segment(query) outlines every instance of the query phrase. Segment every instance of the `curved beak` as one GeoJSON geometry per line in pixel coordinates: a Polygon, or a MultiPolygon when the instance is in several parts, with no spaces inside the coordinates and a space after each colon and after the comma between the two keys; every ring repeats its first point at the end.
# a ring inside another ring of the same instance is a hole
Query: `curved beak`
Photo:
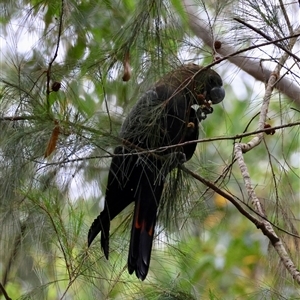
{"type": "Polygon", "coordinates": [[[223,87],[215,87],[211,89],[210,94],[209,93],[210,99],[208,100],[211,100],[213,104],[221,103],[220,102],[224,100],[225,95],[225,91],[223,87]]]}

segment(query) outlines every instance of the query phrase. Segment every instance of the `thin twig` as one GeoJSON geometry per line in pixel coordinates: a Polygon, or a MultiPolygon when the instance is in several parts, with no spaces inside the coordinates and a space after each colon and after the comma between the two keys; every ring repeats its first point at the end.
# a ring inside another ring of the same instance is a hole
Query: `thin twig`
{"type": "MultiPolygon", "coordinates": [[[[279,40],[274,40],[266,34],[257,28],[238,18],[232,18],[236,21],[240,23],[249,28],[263,37],[267,40],[271,42],[279,48],[284,51],[290,56],[297,60],[298,62],[300,59],[300,57],[299,57],[293,53],[288,49],[280,44],[278,41],[279,40]]],[[[289,39],[293,38],[297,38],[299,35],[299,33],[294,33],[293,35],[288,38],[289,39]]],[[[288,40],[287,39],[283,39],[286,40],[288,40]]]]}
{"type": "Polygon", "coordinates": [[[287,26],[289,30],[290,35],[291,34],[293,33],[293,29],[289,19],[289,17],[286,10],[285,5],[282,0],[279,0],[280,6],[286,22],[287,26]]]}
{"type": "MultiPolygon", "coordinates": [[[[278,47],[285,51],[285,52],[281,57],[273,72],[272,72],[267,84],[260,113],[260,117],[259,119],[258,126],[259,130],[263,129],[265,125],[266,120],[270,101],[273,90],[276,84],[280,78],[280,72],[287,59],[292,55],[291,51],[286,49],[278,43],[275,43],[278,47]]],[[[241,144],[242,149],[244,153],[252,149],[261,143],[263,137],[263,133],[258,133],[252,140],[246,144],[241,144]]],[[[250,25],[243,21],[236,19],[242,22],[241,23],[257,32],[267,39],[271,39],[269,37],[259,30],[250,25]]],[[[290,49],[292,49],[296,41],[296,37],[290,38],[290,49]]]]}
{"type": "MultiPolygon", "coordinates": [[[[231,45],[222,40],[222,47],[218,49],[218,53],[224,57],[229,61],[239,67],[239,68],[255,78],[255,79],[265,83],[265,79],[269,77],[271,73],[271,71],[267,69],[262,69],[258,62],[245,56],[233,55],[231,54],[237,52],[235,48],[231,45]]],[[[191,0],[182,0],[182,2],[188,18],[190,27],[198,38],[200,38],[207,45],[213,49],[214,39],[211,35],[211,30],[205,21],[197,16],[197,9],[195,9],[195,3],[191,0]]],[[[300,89],[298,85],[287,77],[281,79],[281,81],[277,83],[276,88],[284,94],[293,99],[300,106],[300,89]]]]}
{"type": "MultiPolygon", "coordinates": [[[[263,139],[263,133],[258,133],[251,141],[246,144],[240,143],[236,143],[234,147],[234,151],[244,182],[245,187],[253,207],[256,212],[263,217],[261,221],[264,225],[265,230],[271,234],[274,238],[269,240],[277,252],[285,267],[299,285],[300,283],[300,273],[291,259],[284,245],[281,240],[276,234],[271,224],[267,219],[263,206],[256,194],[252,184],[251,178],[246,163],[245,164],[243,153],[251,150],[260,144],[263,139]]],[[[280,77],[280,72],[283,66],[289,57],[294,55],[284,47],[277,43],[274,44],[286,52],[281,57],[270,77],[266,86],[265,93],[262,104],[258,124],[259,131],[265,127],[265,125],[270,101],[274,87],[280,77]]],[[[238,21],[270,41],[271,38],[264,34],[264,33],[243,21],[236,19],[238,21]]],[[[291,38],[289,42],[290,48],[291,50],[296,41],[296,38],[291,38]]]]}
{"type": "Polygon", "coordinates": [[[49,96],[51,91],[50,89],[51,73],[51,69],[54,62],[58,55],[58,52],[61,38],[62,32],[63,17],[64,11],[64,0],[61,0],[61,11],[59,21],[58,33],[57,38],[56,48],[53,56],[48,65],[48,68],[46,73],[47,75],[47,88],[46,92],[47,96],[47,100],[48,110],[49,108],[49,96]]]}
{"type": "MultiPolygon", "coordinates": [[[[220,177],[224,177],[222,173],[213,183],[207,180],[203,177],[195,173],[181,164],[180,169],[187,173],[197,180],[204,184],[208,188],[206,189],[211,189],[215,192],[223,197],[233,204],[242,214],[248,218],[247,211],[245,211],[241,205],[237,202],[233,196],[228,193],[225,192],[218,187],[217,188],[216,184],[220,177]],[[246,214],[243,213],[246,212],[246,214]]],[[[256,211],[249,205],[243,201],[239,200],[240,201],[250,210],[256,215],[262,219],[268,222],[277,229],[282,232],[295,238],[300,239],[300,236],[284,229],[270,221],[266,216],[260,214],[256,211]]],[[[248,219],[257,226],[256,223],[260,220],[248,219]]],[[[275,238],[272,236],[271,234],[271,238],[275,238]]]]}
{"type": "MultiPolygon", "coordinates": [[[[69,263],[67,255],[64,247],[60,237],[61,236],[56,225],[54,220],[52,216],[49,212],[46,207],[45,208],[42,204],[38,204],[38,205],[42,211],[43,210],[46,213],[49,218],[54,230],[57,237],[60,248],[63,254],[64,259],[66,264],[66,268],[68,273],[69,279],[70,281],[72,278],[72,273],[70,269],[69,270],[69,266],[72,267],[72,265],[73,264],[69,263]]],[[[31,196],[27,195],[28,198],[31,198],[29,197],[31,196]]]]}
{"type": "Polygon", "coordinates": [[[104,101],[107,115],[107,116],[109,120],[109,132],[111,135],[112,131],[112,122],[110,113],[109,108],[108,101],[106,93],[105,85],[103,81],[103,78],[102,73],[100,67],[99,69],[100,78],[102,85],[104,101]]]}
{"type": "MultiPolygon", "coordinates": [[[[289,256],[282,242],[276,234],[273,229],[270,223],[264,215],[263,211],[259,212],[255,211],[255,213],[261,215],[263,221],[260,221],[251,214],[246,211],[232,196],[220,189],[212,183],[204,178],[188,169],[184,166],[179,167],[187,173],[210,188],[223,197],[231,202],[239,211],[243,215],[253,223],[256,227],[262,231],[265,236],[267,236],[273,246],[276,250],[285,266],[290,273],[298,284],[300,284],[300,273],[289,256]]],[[[240,151],[241,155],[242,153],[241,149],[240,151]]]]}
{"type": "Polygon", "coordinates": [[[196,179],[229,201],[239,210],[239,212],[252,222],[257,228],[261,229],[264,234],[265,235],[269,238],[272,243],[272,241],[274,242],[278,240],[278,237],[276,236],[272,233],[267,230],[266,229],[264,223],[260,221],[251,214],[244,209],[238,202],[238,201],[234,199],[231,195],[217,187],[216,185],[212,183],[208,180],[201,176],[193,172],[187,168],[183,165],[182,164],[179,168],[196,179]]]}
{"type": "Polygon", "coordinates": [[[265,235],[269,238],[271,243],[277,252],[281,260],[286,268],[298,284],[300,284],[300,273],[291,259],[282,242],[275,232],[271,224],[268,220],[263,207],[256,195],[255,191],[252,186],[251,179],[248,170],[247,166],[244,161],[243,153],[242,148],[242,144],[236,142],[235,147],[235,153],[238,164],[240,168],[246,189],[251,201],[252,205],[256,211],[259,215],[263,216],[261,223],[263,224],[264,231],[263,231],[265,235]]]}
{"type": "Polygon", "coordinates": [[[0,293],[1,291],[0,296],[2,292],[2,294],[3,294],[6,300],[11,300],[13,299],[9,297],[5,289],[1,283],[0,284],[0,293]]]}
{"type": "MultiPolygon", "coordinates": [[[[215,141],[236,140],[245,137],[272,130],[276,130],[284,128],[296,126],[300,125],[300,122],[296,122],[272,127],[266,128],[260,130],[238,134],[233,136],[229,136],[209,138],[200,139],[192,141],[189,141],[177,144],[164,147],[160,147],[152,150],[146,150],[142,149],[142,151],[135,152],[123,154],[114,154],[107,151],[108,155],[98,155],[87,157],[81,157],[73,159],[66,159],[61,161],[53,162],[46,162],[35,160],[36,163],[47,166],[63,164],[72,163],[82,161],[95,159],[110,158],[116,156],[130,156],[143,154],[156,153],[162,152],[168,149],[184,146],[189,144],[200,143],[205,143],[215,141]]],[[[119,139],[120,144],[124,140],[119,139]]]]}

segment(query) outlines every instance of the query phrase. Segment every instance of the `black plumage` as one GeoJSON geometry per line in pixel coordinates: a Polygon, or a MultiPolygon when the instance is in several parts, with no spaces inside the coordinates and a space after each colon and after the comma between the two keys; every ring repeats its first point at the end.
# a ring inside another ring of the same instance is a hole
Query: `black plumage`
{"type": "Polygon", "coordinates": [[[160,80],[139,99],[125,120],[121,129],[120,136],[123,140],[123,144],[115,149],[110,168],[106,192],[104,209],[92,224],[88,234],[88,246],[101,230],[101,246],[107,259],[109,252],[109,239],[110,221],[132,202],[135,204],[128,259],[128,270],[131,275],[134,271],[138,278],[144,280],[148,273],[158,207],[164,187],[165,178],[170,171],[191,158],[196,148],[196,143],[191,143],[179,146],[184,142],[196,140],[198,136],[198,125],[200,121],[205,119],[207,114],[213,113],[211,104],[216,104],[223,100],[225,95],[220,76],[214,71],[210,69],[203,69],[199,66],[194,64],[184,65],[165,76],[160,80]]]}

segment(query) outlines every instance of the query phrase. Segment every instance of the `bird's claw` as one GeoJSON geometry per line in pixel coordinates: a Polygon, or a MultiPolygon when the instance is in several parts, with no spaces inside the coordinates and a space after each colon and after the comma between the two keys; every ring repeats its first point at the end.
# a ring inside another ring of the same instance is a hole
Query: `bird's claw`
{"type": "Polygon", "coordinates": [[[213,109],[209,104],[208,102],[208,105],[203,105],[198,108],[196,113],[199,120],[200,121],[204,120],[206,119],[207,115],[213,113],[213,109]]]}
{"type": "Polygon", "coordinates": [[[190,121],[187,125],[187,128],[192,129],[196,128],[195,127],[195,123],[191,122],[190,121]]]}
{"type": "Polygon", "coordinates": [[[200,121],[205,120],[208,114],[210,114],[214,111],[211,105],[214,103],[210,100],[207,100],[206,97],[207,96],[205,92],[204,94],[198,94],[197,97],[197,101],[199,105],[199,107],[197,111],[197,116],[199,120],[200,121]]]}

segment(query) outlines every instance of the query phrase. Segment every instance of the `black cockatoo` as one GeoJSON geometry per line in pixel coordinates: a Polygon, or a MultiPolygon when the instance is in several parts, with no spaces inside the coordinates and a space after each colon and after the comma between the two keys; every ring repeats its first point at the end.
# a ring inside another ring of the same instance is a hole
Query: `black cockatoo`
{"type": "Polygon", "coordinates": [[[165,178],[170,171],[191,158],[196,148],[196,143],[180,144],[198,139],[198,123],[213,111],[211,104],[216,104],[222,101],[225,95],[220,76],[214,71],[210,69],[206,69],[194,64],[187,64],[169,73],[162,78],[140,98],[132,109],[122,125],[120,136],[123,142],[121,146],[116,147],[109,171],[104,208],[100,214],[94,221],[88,233],[88,242],[89,246],[101,230],[101,245],[107,259],[109,252],[109,239],[110,221],[132,202],[135,204],[128,259],[128,270],[131,275],[134,271],[139,279],[144,280],[148,273],[158,207],[163,192],[165,178]]]}

